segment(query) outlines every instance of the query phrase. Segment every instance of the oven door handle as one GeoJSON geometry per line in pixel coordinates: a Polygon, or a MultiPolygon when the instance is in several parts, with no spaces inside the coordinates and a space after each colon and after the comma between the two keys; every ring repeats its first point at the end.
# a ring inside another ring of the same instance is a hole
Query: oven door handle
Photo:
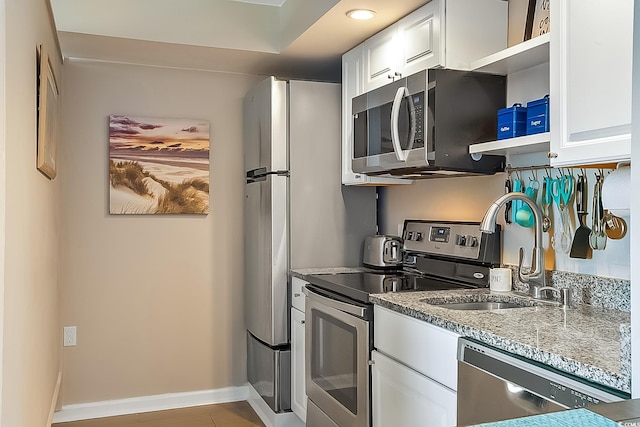
{"type": "Polygon", "coordinates": [[[322,295],[312,290],[305,286],[302,291],[310,300],[318,302],[332,308],[364,319],[366,316],[366,308],[358,306],[336,300],[322,295]]]}

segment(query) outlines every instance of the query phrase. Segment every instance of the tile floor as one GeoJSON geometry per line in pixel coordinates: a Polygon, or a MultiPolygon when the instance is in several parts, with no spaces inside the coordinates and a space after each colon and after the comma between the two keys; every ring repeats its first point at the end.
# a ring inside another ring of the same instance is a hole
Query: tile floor
{"type": "Polygon", "coordinates": [[[220,404],[146,413],[119,416],[81,421],[53,424],[52,427],[265,427],[253,410],[247,402],[232,402],[220,404]]]}

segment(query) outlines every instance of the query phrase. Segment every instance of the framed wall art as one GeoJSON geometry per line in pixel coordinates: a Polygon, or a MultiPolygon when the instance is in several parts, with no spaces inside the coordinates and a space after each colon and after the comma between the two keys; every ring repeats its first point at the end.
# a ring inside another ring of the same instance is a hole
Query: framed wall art
{"type": "Polygon", "coordinates": [[[155,118],[125,115],[110,115],[109,120],[109,154],[110,214],[209,214],[209,122],[205,120],[155,118]]]}
{"type": "Polygon", "coordinates": [[[38,74],[39,78],[38,91],[38,111],[37,118],[38,122],[37,141],[37,169],[50,179],[54,179],[57,173],[56,168],[57,142],[58,144],[58,97],[59,95],[57,82],[51,65],[48,53],[44,45],[41,45],[38,66],[38,74]]]}

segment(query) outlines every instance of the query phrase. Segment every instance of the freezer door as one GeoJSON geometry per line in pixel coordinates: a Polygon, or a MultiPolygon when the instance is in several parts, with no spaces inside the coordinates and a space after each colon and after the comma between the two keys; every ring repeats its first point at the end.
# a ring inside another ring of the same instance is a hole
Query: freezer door
{"type": "Polygon", "coordinates": [[[244,138],[244,157],[245,171],[249,171],[263,166],[267,171],[276,170],[289,170],[288,146],[287,85],[285,81],[277,80],[272,76],[255,85],[246,95],[244,101],[243,126],[244,138]]]}

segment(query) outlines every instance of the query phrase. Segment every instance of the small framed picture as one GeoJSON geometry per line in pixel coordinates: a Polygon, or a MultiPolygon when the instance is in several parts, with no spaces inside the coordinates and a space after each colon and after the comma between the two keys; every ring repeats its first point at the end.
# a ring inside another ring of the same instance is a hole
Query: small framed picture
{"type": "Polygon", "coordinates": [[[533,24],[531,30],[531,39],[541,35],[548,33],[550,30],[550,0],[537,0],[536,3],[535,10],[533,18],[533,24]]]}
{"type": "Polygon", "coordinates": [[[37,169],[41,171],[44,175],[53,180],[56,176],[56,162],[58,131],[58,97],[59,95],[57,82],[49,58],[48,53],[44,45],[40,46],[39,68],[38,73],[39,77],[38,104],[37,159],[37,169]]]}

